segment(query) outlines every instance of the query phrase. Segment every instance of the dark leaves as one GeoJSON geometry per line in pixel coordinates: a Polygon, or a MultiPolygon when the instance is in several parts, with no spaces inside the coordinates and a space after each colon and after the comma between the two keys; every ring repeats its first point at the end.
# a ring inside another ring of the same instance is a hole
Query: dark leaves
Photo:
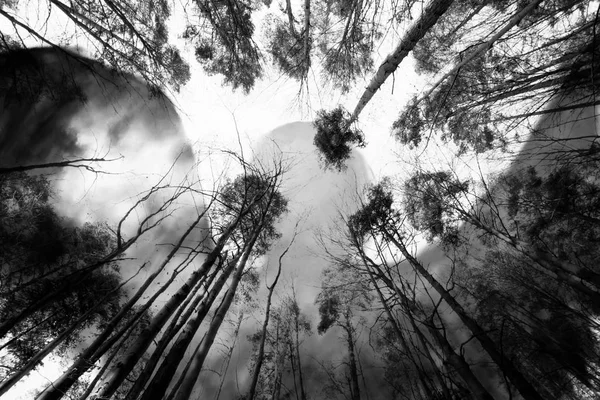
{"type": "Polygon", "coordinates": [[[365,147],[364,137],[361,131],[352,127],[349,114],[341,107],[338,107],[329,112],[322,110],[318,111],[316,120],[313,122],[317,130],[313,143],[319,151],[320,157],[326,168],[331,168],[340,171],[347,169],[345,163],[350,157],[352,150],[352,146],[365,147]]]}

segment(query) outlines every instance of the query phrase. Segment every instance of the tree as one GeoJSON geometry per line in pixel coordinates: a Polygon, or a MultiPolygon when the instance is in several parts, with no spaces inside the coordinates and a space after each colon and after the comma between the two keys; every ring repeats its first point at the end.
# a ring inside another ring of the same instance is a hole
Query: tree
{"type": "Polygon", "coordinates": [[[365,147],[364,137],[361,131],[355,128],[344,125],[348,114],[341,106],[328,113],[322,110],[317,112],[318,116],[314,123],[317,128],[317,132],[314,138],[314,143],[320,153],[320,158],[326,168],[332,168],[341,171],[345,168],[345,163],[351,156],[352,149],[351,144],[355,144],[361,147],[365,147]]]}
{"type": "Polygon", "coordinates": [[[108,260],[97,268],[82,275],[87,265],[96,263],[113,250],[115,238],[105,225],[88,223],[82,226],[73,226],[57,215],[50,202],[52,193],[46,176],[31,176],[21,172],[3,175],[0,179],[0,237],[5,247],[0,256],[2,279],[0,309],[3,321],[2,328],[4,342],[1,347],[8,351],[3,363],[9,369],[0,387],[0,392],[4,393],[17,381],[37,366],[45,355],[56,349],[64,355],[81,340],[80,333],[84,330],[102,323],[117,311],[122,294],[118,264],[113,260],[108,260]],[[33,307],[44,294],[54,292],[57,287],[63,290],[48,298],[43,306],[33,307]],[[76,285],[72,276],[80,276],[76,285]]]}
{"type": "MultiPolygon", "coordinates": [[[[77,32],[93,43],[97,50],[93,57],[103,60],[116,71],[126,72],[138,74],[151,85],[157,88],[163,88],[169,85],[177,91],[190,79],[190,70],[176,47],[168,43],[167,21],[171,13],[171,8],[168,2],[163,0],[155,0],[146,3],[134,1],[120,2],[105,0],[100,3],[85,0],[72,3],[65,3],[59,0],[46,0],[46,8],[49,12],[61,13],[75,24],[77,32]]],[[[15,13],[21,2],[18,0],[7,3],[5,8],[0,10],[0,14],[10,22],[16,31],[24,31],[37,39],[44,45],[59,49],[59,43],[41,33],[15,13]]],[[[11,50],[24,46],[18,33],[1,42],[2,51],[11,50]]]]}
{"type": "Polygon", "coordinates": [[[259,49],[253,39],[254,29],[251,17],[254,6],[251,1],[241,1],[227,0],[222,2],[202,0],[195,0],[194,5],[200,18],[199,22],[187,26],[183,36],[194,45],[196,58],[209,75],[222,74],[224,78],[224,84],[230,84],[233,89],[242,88],[245,93],[249,92],[253,87],[257,78],[262,75],[261,58],[259,49]],[[207,24],[209,28],[208,33],[203,29],[207,24]]]}
{"type": "Polygon", "coordinates": [[[253,206],[246,214],[241,217],[239,232],[245,240],[238,256],[235,259],[235,269],[230,286],[226,293],[211,322],[207,332],[200,346],[192,357],[191,365],[184,375],[183,381],[174,398],[180,400],[189,398],[196,382],[200,371],[222,322],[232,302],[238,285],[251,255],[262,255],[279,236],[274,225],[277,220],[287,209],[287,201],[278,191],[282,172],[281,165],[276,170],[273,176],[262,177],[254,174],[240,176],[224,189],[221,198],[225,209],[224,213],[233,213],[234,218],[239,219],[238,214],[244,210],[240,206],[240,200],[249,197],[254,200],[253,206]]]}
{"type": "Polygon", "coordinates": [[[585,12],[587,1],[570,1],[554,3],[535,2],[519,5],[515,13],[510,16],[510,8],[502,2],[483,2],[472,12],[461,3],[451,9],[417,46],[415,52],[418,68],[427,73],[443,72],[430,89],[414,97],[401,112],[392,129],[399,141],[412,147],[419,145],[425,135],[427,144],[434,134],[441,133],[441,138],[445,143],[451,140],[459,147],[459,154],[471,150],[480,153],[496,147],[503,148],[513,139],[510,135],[526,117],[555,112],[549,100],[577,94],[572,100],[562,99],[568,109],[584,108],[592,104],[587,100],[592,92],[590,84],[595,78],[594,67],[588,68],[594,62],[597,49],[594,30],[594,13],[585,12]],[[527,50],[513,55],[510,50],[516,46],[526,46],[527,50]],[[472,31],[482,33],[475,42],[467,38],[472,31]],[[453,48],[458,43],[465,47],[457,56],[453,48]],[[536,32],[552,30],[552,35],[542,37],[536,32]],[[450,71],[444,71],[443,65],[454,64],[450,71]],[[578,13],[578,18],[569,18],[578,13]]]}
{"type": "Polygon", "coordinates": [[[282,268],[282,260],[291,247],[295,239],[296,235],[295,233],[290,243],[279,257],[277,273],[271,285],[267,285],[268,292],[264,320],[260,334],[260,341],[257,354],[251,382],[247,397],[248,400],[254,400],[255,395],[262,364],[264,360],[265,346],[271,310],[272,298],[276,286],[281,274],[282,268]]]}
{"type": "MultiPolygon", "coordinates": [[[[361,112],[390,75],[396,70],[398,66],[424,35],[436,22],[452,3],[452,0],[433,0],[422,13],[420,17],[407,32],[392,54],[389,55],[379,67],[357,104],[352,114],[344,116],[340,108],[336,109],[331,112],[320,111],[316,120],[317,134],[315,138],[315,144],[322,153],[326,166],[335,166],[339,170],[349,156],[349,144],[364,145],[362,137],[354,131],[350,130],[350,126],[357,121],[361,112]]],[[[334,67],[335,63],[329,63],[334,67]]]]}
{"type": "Polygon", "coordinates": [[[371,301],[370,295],[359,275],[351,273],[350,269],[341,274],[333,268],[324,271],[322,289],[316,300],[319,307],[320,320],[317,330],[319,334],[323,334],[335,326],[341,329],[344,333],[344,340],[347,347],[349,360],[346,364],[350,375],[349,382],[349,392],[351,400],[360,400],[361,392],[359,380],[358,355],[356,348],[357,341],[356,320],[360,311],[366,309],[371,301]]]}
{"type": "Polygon", "coordinates": [[[540,394],[514,365],[498,348],[482,328],[468,313],[456,299],[423,265],[423,264],[408,251],[398,218],[398,212],[394,210],[390,201],[393,197],[390,192],[380,185],[376,185],[369,193],[369,199],[363,208],[348,218],[348,226],[355,236],[364,236],[365,232],[374,235],[380,235],[386,241],[393,245],[400,253],[414,270],[416,274],[424,279],[439,295],[457,315],[464,324],[478,340],[484,350],[515,386],[524,398],[541,399],[540,394]]]}

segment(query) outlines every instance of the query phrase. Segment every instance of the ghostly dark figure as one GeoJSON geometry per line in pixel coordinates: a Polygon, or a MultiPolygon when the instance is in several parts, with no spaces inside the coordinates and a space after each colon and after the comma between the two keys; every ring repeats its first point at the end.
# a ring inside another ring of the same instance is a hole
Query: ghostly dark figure
{"type": "MultiPolygon", "coordinates": [[[[196,181],[193,152],[184,134],[181,121],[174,105],[161,90],[151,87],[137,77],[108,68],[99,62],[60,48],[32,48],[0,53],[0,175],[16,170],[36,174],[47,174],[54,194],[55,207],[60,214],[77,222],[100,221],[116,224],[131,210],[122,225],[124,235],[134,233],[144,216],[158,209],[184,185],[196,181]],[[152,187],[163,187],[142,203],[136,205],[152,187]]],[[[193,210],[182,207],[166,221],[167,230],[182,224],[182,218],[193,210]]],[[[181,196],[181,203],[194,204],[187,201],[181,196]]]]}

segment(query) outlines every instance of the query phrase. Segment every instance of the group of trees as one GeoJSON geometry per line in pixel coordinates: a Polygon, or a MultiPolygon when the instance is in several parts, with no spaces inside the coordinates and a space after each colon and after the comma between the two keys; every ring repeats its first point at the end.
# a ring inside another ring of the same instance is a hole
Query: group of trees
{"type": "MultiPolygon", "coordinates": [[[[482,182],[462,178],[452,170],[418,170],[398,184],[388,177],[369,187],[357,210],[341,215],[341,227],[326,245],[330,265],[323,273],[322,290],[315,300],[320,318],[315,330],[320,336],[335,330],[344,353],[337,369],[322,363],[326,396],[360,400],[368,392],[360,357],[361,327],[370,326],[369,340],[379,355],[392,398],[413,399],[592,399],[600,393],[598,336],[600,201],[597,146],[577,148],[566,145],[542,168],[517,165],[482,182]],[[443,250],[448,261],[434,270],[415,249],[425,240],[443,250]]],[[[50,165],[0,169],[0,396],[4,395],[51,354],[69,361],[62,375],[35,396],[41,400],[65,398],[190,399],[225,319],[241,296],[257,297],[260,280],[254,270],[281,237],[276,223],[287,210],[287,200],[280,191],[285,168],[279,161],[270,170],[241,161],[243,173],[209,194],[196,186],[154,185],[123,218],[140,212],[139,228],[126,236],[120,224],[89,223],[79,226],[54,209],[51,176],[42,174],[50,165]],[[138,271],[123,279],[119,271],[134,245],[160,229],[183,191],[203,195],[207,203],[157,258],[137,261],[138,271]],[[210,220],[211,248],[191,239],[204,219],[210,220]],[[159,199],[158,193],[173,189],[174,197],[159,199]],[[140,210],[152,202],[149,216],[140,210]]],[[[248,92],[262,76],[266,58],[285,75],[306,84],[311,68],[318,68],[324,80],[344,93],[372,71],[373,75],[351,114],[339,106],[317,112],[315,143],[326,166],[342,171],[355,146],[366,146],[366,137],[358,125],[361,112],[411,52],[419,73],[427,74],[434,84],[410,100],[391,128],[397,140],[408,148],[426,146],[432,138],[455,144],[458,154],[484,152],[510,145],[528,117],[596,106],[595,83],[598,68],[597,11],[590,0],[515,1],[497,0],[432,0],[428,2],[328,1],[277,4],[280,13],[270,1],[197,0],[186,6],[187,25],[182,33],[206,73],[223,75],[225,84],[248,92]],[[373,51],[383,32],[411,18],[418,13],[389,56],[373,71],[373,51]],[[266,43],[257,43],[252,12],[268,6],[266,43]]],[[[117,71],[138,73],[155,89],[167,86],[177,90],[190,79],[190,68],[169,40],[167,25],[172,10],[169,1],[47,1],[48,10],[60,13],[97,48],[97,56],[117,71]]],[[[248,399],[311,398],[314,394],[306,383],[307,360],[304,342],[314,333],[312,316],[304,314],[294,294],[273,300],[290,244],[279,257],[276,276],[268,285],[263,318],[257,331],[248,338],[253,350],[249,365],[250,381],[242,396],[248,399]]],[[[47,45],[58,45],[16,12],[24,3],[16,0],[1,3],[0,16],[47,45]]],[[[5,51],[22,47],[20,35],[0,32],[0,48],[5,51]]],[[[241,312],[233,337],[238,338],[244,316],[241,312]]]]}
{"type": "MultiPolygon", "coordinates": [[[[119,264],[127,258],[127,248],[133,248],[135,241],[153,229],[160,228],[160,221],[148,227],[142,219],[138,236],[122,241],[117,240],[119,227],[89,224],[79,227],[54,212],[49,176],[12,172],[1,175],[2,288],[2,377],[0,393],[4,394],[42,362],[49,353],[71,360],[70,349],[81,348],[64,374],[37,395],[38,399],[59,399],[65,396],[105,398],[189,398],[216,336],[245,276],[252,273],[253,266],[279,236],[274,224],[287,210],[287,201],[279,191],[285,167],[278,162],[270,172],[244,164],[244,173],[226,183],[210,197],[210,204],[193,219],[179,238],[172,238],[172,247],[162,259],[138,260],[141,265],[137,273],[124,281],[119,274],[119,264]],[[202,241],[191,244],[186,240],[205,217],[210,217],[214,245],[207,251],[202,241]],[[138,284],[133,292],[126,296],[123,286],[137,278],[138,284]],[[91,382],[79,379],[97,366],[101,367],[91,382]],[[146,272],[142,282],[137,276],[143,268],[146,272]],[[203,331],[204,335],[198,345],[198,331],[203,331]],[[168,292],[168,300],[159,301],[168,292]]],[[[171,206],[174,199],[166,199],[166,207],[171,206]]]]}
{"type": "Polygon", "coordinates": [[[401,187],[387,179],[370,187],[358,211],[342,216],[343,234],[332,238],[331,248],[344,248],[343,252],[328,252],[334,274],[351,278],[344,284],[333,285],[324,295],[320,311],[328,317],[321,322],[323,326],[343,322],[348,313],[343,307],[352,307],[355,313],[364,310],[367,303],[379,313],[377,328],[371,331],[386,366],[386,377],[397,398],[426,399],[490,399],[509,394],[527,399],[571,399],[594,398],[599,393],[597,320],[599,289],[597,259],[599,185],[597,160],[592,158],[587,165],[562,165],[547,173],[529,167],[500,174],[482,190],[472,182],[459,180],[451,171],[414,173],[401,187]],[[445,249],[447,261],[444,268],[431,269],[414,251],[418,237],[423,237],[445,249]],[[349,296],[363,299],[359,302],[348,301],[349,296]]]}

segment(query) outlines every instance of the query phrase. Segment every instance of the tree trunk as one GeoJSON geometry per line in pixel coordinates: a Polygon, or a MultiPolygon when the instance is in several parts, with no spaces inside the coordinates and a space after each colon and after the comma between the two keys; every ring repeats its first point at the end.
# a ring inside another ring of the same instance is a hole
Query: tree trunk
{"type": "Polygon", "coordinates": [[[539,393],[527,380],[508,358],[498,350],[495,344],[475,320],[470,317],[464,309],[444,287],[424,268],[422,264],[409,253],[403,243],[401,243],[392,235],[384,229],[386,236],[401,252],[415,270],[431,285],[458,316],[465,325],[478,340],[484,349],[526,400],[543,400],[539,393]]]}
{"type": "Polygon", "coordinates": [[[223,248],[237,224],[236,220],[221,236],[214,250],[209,253],[206,259],[198,270],[193,272],[188,280],[167,302],[155,316],[150,325],[139,334],[138,340],[134,343],[121,361],[111,369],[109,378],[97,392],[96,396],[100,398],[111,398],[117,389],[121,384],[147,349],[153,340],[176,310],[187,297],[192,289],[214,264],[223,248]]]}
{"type": "Polygon", "coordinates": [[[392,54],[388,55],[375,74],[359,100],[351,116],[351,121],[356,121],[364,108],[383,84],[388,77],[395,71],[403,60],[428,31],[447,10],[453,2],[453,0],[432,0],[429,4],[423,11],[419,18],[409,29],[392,54]]]}
{"type": "Polygon", "coordinates": [[[163,398],[177,370],[180,363],[185,357],[185,353],[204,319],[229,278],[239,257],[235,257],[225,269],[213,287],[208,296],[202,303],[195,316],[187,321],[186,325],[171,348],[158,370],[143,394],[141,400],[150,400],[163,398]]]}
{"type": "Polygon", "coordinates": [[[350,318],[347,313],[345,316],[345,322],[344,329],[346,332],[346,336],[348,348],[349,356],[350,377],[351,399],[354,400],[360,400],[360,389],[358,377],[358,371],[354,344],[354,340],[353,329],[350,318]]]}
{"type": "Polygon", "coordinates": [[[244,314],[240,312],[240,314],[236,328],[234,332],[234,338],[233,342],[229,348],[227,353],[224,367],[221,372],[221,378],[220,382],[219,387],[215,396],[215,400],[219,400],[220,396],[227,374],[228,369],[235,346],[243,319],[244,314]]]}
{"type": "Polygon", "coordinates": [[[277,283],[281,274],[282,266],[282,259],[289,249],[289,246],[282,254],[279,259],[278,269],[277,274],[272,284],[268,288],[267,302],[265,312],[265,317],[262,328],[262,332],[256,364],[252,375],[252,379],[247,399],[250,400],[254,400],[257,385],[264,356],[264,351],[269,321],[272,298],[277,283]]]}
{"type": "Polygon", "coordinates": [[[206,295],[208,288],[212,283],[219,270],[218,266],[205,281],[200,281],[190,294],[184,303],[180,306],[178,311],[172,318],[170,325],[163,334],[161,338],[147,363],[126,396],[125,400],[136,400],[144,390],[147,383],[150,379],[160,361],[163,354],[168,345],[175,336],[181,329],[188,320],[195,309],[206,295]],[[198,293],[204,285],[204,290],[200,295],[198,293]]]}
{"type": "Polygon", "coordinates": [[[420,96],[413,106],[415,106],[424,99],[429,98],[435,89],[448,78],[458,72],[462,67],[489,50],[494,44],[500,38],[512,28],[518,24],[526,16],[538,6],[543,0],[532,0],[523,8],[513,16],[510,20],[499,32],[494,35],[486,42],[479,46],[462,61],[453,67],[450,71],[445,74],[424,94],[420,96]]]}
{"type": "Polygon", "coordinates": [[[216,312],[197,353],[194,355],[189,368],[183,379],[181,386],[174,398],[176,400],[188,400],[190,397],[205,360],[229,308],[233,300],[238,285],[243,273],[250,251],[251,250],[247,250],[238,265],[232,279],[231,285],[226,293],[222,303],[216,312]]]}
{"type": "MultiPolygon", "coordinates": [[[[116,327],[142,296],[154,280],[164,269],[179,249],[184,241],[197,225],[201,221],[199,217],[187,230],[162,263],[144,282],[128,302],[124,305],[116,316],[109,322],[104,330],[92,343],[77,359],[65,373],[45,389],[36,399],[39,400],[59,400],[72,386],[110,347],[118,338],[118,334],[113,338],[110,344],[108,342],[116,327]]],[[[152,302],[175,278],[178,274],[172,274],[171,279],[150,300],[140,312],[139,315],[150,307],[152,302]]],[[[120,334],[124,333],[123,329],[120,334]]]]}
{"type": "Polygon", "coordinates": [[[433,324],[433,320],[430,319],[428,329],[433,338],[435,339],[445,356],[445,361],[451,365],[468,387],[477,400],[493,400],[493,397],[489,393],[482,385],[472,372],[468,364],[463,357],[455,352],[445,336],[441,334],[433,324]]]}

